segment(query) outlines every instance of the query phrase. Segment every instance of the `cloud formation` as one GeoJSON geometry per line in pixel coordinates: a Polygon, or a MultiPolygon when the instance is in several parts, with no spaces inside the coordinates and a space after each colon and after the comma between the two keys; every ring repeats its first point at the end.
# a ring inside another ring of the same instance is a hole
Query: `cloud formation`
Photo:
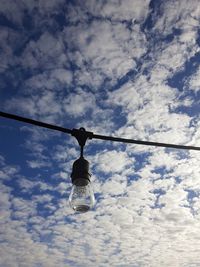
{"type": "MultiPolygon", "coordinates": [[[[0,1],[0,52],[1,56],[0,73],[0,106],[6,111],[72,128],[85,127],[89,130],[99,133],[137,139],[191,145],[200,145],[199,105],[199,22],[200,10],[198,1],[150,1],[97,1],[93,0],[81,1],[33,1],[0,1]]],[[[198,267],[200,263],[199,249],[200,187],[199,153],[166,149],[89,140],[85,150],[86,157],[91,163],[92,179],[97,202],[94,210],[84,214],[75,214],[70,210],[67,201],[71,186],[69,178],[72,164],[79,154],[76,141],[60,134],[11,122],[2,119],[1,126],[0,184],[1,230],[0,267],[45,266],[124,266],[129,267],[164,266],[184,267],[189,266],[198,267]]]]}

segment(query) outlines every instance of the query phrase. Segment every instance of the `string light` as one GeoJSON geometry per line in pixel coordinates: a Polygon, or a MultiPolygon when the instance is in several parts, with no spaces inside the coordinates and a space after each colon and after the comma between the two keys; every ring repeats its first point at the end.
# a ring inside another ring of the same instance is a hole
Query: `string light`
{"type": "Polygon", "coordinates": [[[115,137],[111,136],[99,135],[95,134],[92,132],[87,131],[83,128],[77,129],[69,129],[54,125],[23,117],[8,113],[2,112],[0,110],[0,116],[6,118],[15,120],[50,129],[58,131],[65,133],[70,134],[76,138],[79,144],[80,148],[80,157],[74,163],[72,169],[71,179],[72,185],[72,189],[69,197],[69,201],[70,207],[74,210],[78,212],[85,212],[89,210],[93,207],[95,203],[95,199],[90,179],[91,175],[89,172],[89,162],[84,158],[83,154],[83,150],[86,143],[87,139],[96,139],[112,141],[116,142],[136,144],[142,145],[162,147],[169,148],[181,149],[190,150],[196,150],[200,151],[200,147],[194,146],[187,146],[174,144],[154,142],[137,140],[115,137]]]}

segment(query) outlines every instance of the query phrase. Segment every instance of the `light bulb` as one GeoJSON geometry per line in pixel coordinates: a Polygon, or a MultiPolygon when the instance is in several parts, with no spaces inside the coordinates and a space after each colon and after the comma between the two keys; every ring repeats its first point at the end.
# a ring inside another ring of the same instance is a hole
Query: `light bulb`
{"type": "Polygon", "coordinates": [[[95,199],[91,183],[90,181],[88,184],[84,186],[80,185],[73,185],[72,188],[69,198],[69,203],[71,208],[76,211],[79,212],[86,212],[91,209],[94,205],[95,203],[95,199]]]}
{"type": "Polygon", "coordinates": [[[78,212],[85,212],[89,210],[93,207],[95,203],[95,199],[92,187],[90,180],[89,166],[89,162],[83,158],[83,156],[80,157],[80,158],[73,163],[72,174],[71,173],[72,185],[72,189],[69,197],[69,201],[70,207],[74,210],[78,212]]]}

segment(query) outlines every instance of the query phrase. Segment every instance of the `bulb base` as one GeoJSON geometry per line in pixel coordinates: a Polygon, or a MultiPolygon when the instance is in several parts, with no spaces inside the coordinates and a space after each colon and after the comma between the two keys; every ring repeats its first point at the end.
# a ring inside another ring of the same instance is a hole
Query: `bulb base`
{"type": "Polygon", "coordinates": [[[88,205],[76,205],[72,207],[74,211],[81,213],[82,213],[86,212],[90,210],[90,206],[88,205]]]}

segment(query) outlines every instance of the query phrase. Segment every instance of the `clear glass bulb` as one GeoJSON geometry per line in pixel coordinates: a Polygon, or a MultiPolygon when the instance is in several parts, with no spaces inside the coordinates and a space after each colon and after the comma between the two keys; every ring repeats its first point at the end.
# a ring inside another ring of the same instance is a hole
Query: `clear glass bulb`
{"type": "Polygon", "coordinates": [[[69,197],[69,201],[70,207],[74,210],[78,212],[85,212],[89,210],[93,207],[95,203],[95,199],[91,183],[90,181],[86,186],[74,185],[73,184],[72,189],[69,197]]]}

